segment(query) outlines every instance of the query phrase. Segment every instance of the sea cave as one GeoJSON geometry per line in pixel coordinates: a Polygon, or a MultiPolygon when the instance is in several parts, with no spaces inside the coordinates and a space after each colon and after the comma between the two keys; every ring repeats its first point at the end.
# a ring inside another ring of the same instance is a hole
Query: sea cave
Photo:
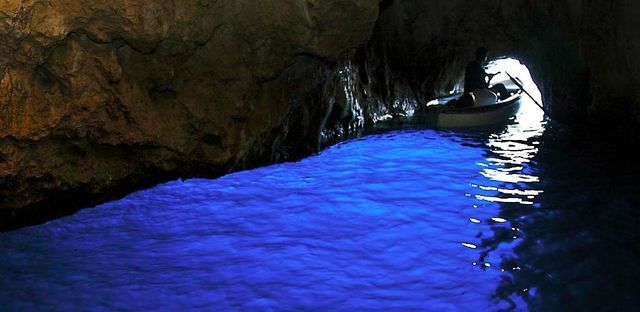
{"type": "Polygon", "coordinates": [[[634,147],[640,140],[640,2],[567,0],[546,1],[304,0],[212,0],[186,1],[0,0],[0,277],[0,311],[168,310],[265,311],[631,311],[640,306],[640,295],[634,284],[640,277],[640,227],[640,171],[634,147]]]}

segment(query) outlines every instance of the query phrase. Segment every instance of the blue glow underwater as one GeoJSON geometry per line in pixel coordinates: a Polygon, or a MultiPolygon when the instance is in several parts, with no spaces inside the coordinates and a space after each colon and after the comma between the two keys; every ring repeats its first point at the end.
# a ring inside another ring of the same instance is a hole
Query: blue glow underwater
{"type": "Polygon", "coordinates": [[[214,180],[197,179],[167,183],[65,218],[0,236],[0,252],[3,294],[0,298],[12,308],[40,308],[53,305],[63,310],[91,306],[109,309],[195,308],[296,310],[301,309],[341,310],[436,309],[441,310],[477,308],[486,309],[495,305],[491,297],[503,274],[499,256],[490,256],[480,262],[481,233],[489,233],[493,227],[511,227],[500,213],[500,200],[514,199],[523,205],[538,193],[532,173],[526,162],[533,147],[518,146],[521,170],[515,172],[489,157],[488,146],[476,138],[428,130],[395,132],[369,136],[334,146],[317,155],[295,163],[288,163],[233,174],[214,180]]]}
{"type": "Polygon", "coordinates": [[[552,130],[533,103],[526,104],[515,123],[497,132],[457,132],[414,129],[375,134],[339,144],[304,160],[235,173],[213,180],[197,179],[171,182],[38,226],[0,234],[0,310],[204,310],[275,311],[310,310],[346,311],[561,310],[568,308],[586,310],[602,305],[614,309],[638,302],[632,287],[640,274],[637,268],[637,187],[632,174],[603,159],[589,158],[581,148],[544,133],[552,130]]]}

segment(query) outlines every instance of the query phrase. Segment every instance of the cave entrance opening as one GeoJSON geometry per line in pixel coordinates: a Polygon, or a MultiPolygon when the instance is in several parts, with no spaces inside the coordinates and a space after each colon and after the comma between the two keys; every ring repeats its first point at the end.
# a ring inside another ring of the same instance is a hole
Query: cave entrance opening
{"type": "MultiPolygon", "coordinates": [[[[540,105],[544,106],[541,93],[539,87],[533,79],[529,70],[526,65],[514,58],[508,57],[503,57],[489,61],[485,67],[487,73],[500,73],[491,80],[491,84],[504,84],[507,89],[514,90],[520,89],[512,80],[509,75],[519,80],[522,87],[529,95],[523,93],[521,101],[521,106],[516,118],[519,123],[538,123],[544,120],[545,113],[540,105]]],[[[464,82],[462,77],[449,93],[453,95],[463,92],[463,88],[464,82]]],[[[441,104],[449,98],[444,97],[430,101],[427,105],[441,104]]]]}
{"type": "Polygon", "coordinates": [[[537,105],[544,105],[541,93],[539,88],[526,65],[514,58],[506,57],[497,59],[488,62],[486,68],[488,73],[493,73],[500,72],[491,81],[492,84],[502,83],[509,89],[517,89],[520,87],[514,83],[509,76],[515,77],[520,81],[523,88],[529,95],[523,94],[521,102],[520,110],[516,116],[518,123],[523,124],[538,123],[544,120],[545,113],[542,108],[537,105]]]}
{"type": "Polygon", "coordinates": [[[488,62],[486,66],[486,71],[489,73],[494,73],[499,72],[499,74],[494,77],[491,82],[492,84],[503,83],[509,89],[516,89],[519,87],[510,79],[509,75],[520,80],[524,88],[538,103],[542,103],[541,93],[537,85],[534,81],[527,67],[517,59],[511,58],[500,58],[488,62]]]}

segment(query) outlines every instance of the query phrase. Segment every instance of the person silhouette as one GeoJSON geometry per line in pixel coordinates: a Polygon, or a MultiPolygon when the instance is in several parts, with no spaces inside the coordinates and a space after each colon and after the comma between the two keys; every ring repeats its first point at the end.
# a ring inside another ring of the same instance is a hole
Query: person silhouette
{"type": "Polygon", "coordinates": [[[471,94],[474,99],[476,105],[486,105],[494,103],[500,98],[507,94],[506,87],[502,84],[497,84],[490,87],[490,83],[493,78],[501,72],[487,73],[485,70],[485,66],[488,56],[488,50],[483,47],[479,47],[475,53],[475,59],[466,66],[464,82],[464,90],[465,94],[471,94]]]}

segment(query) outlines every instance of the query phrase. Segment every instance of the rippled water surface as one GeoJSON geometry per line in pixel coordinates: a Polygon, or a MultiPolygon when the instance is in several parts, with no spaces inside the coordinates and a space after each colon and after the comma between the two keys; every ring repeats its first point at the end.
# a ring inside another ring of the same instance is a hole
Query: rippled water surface
{"type": "MultiPolygon", "coordinates": [[[[216,180],[197,179],[167,183],[62,219],[0,235],[0,310],[67,310],[84,309],[167,310],[188,309],[265,311],[310,310],[343,311],[490,311],[503,309],[524,310],[618,310],[639,303],[634,288],[637,281],[638,227],[636,173],[605,148],[556,139],[564,134],[545,135],[545,123],[539,115],[495,132],[442,132],[431,130],[405,130],[371,135],[330,147],[318,155],[300,161],[231,174],[216,180]],[[586,157],[595,150],[602,152],[600,157],[586,157]]],[[[529,105],[528,116],[536,115],[534,106],[529,105]]]]}

